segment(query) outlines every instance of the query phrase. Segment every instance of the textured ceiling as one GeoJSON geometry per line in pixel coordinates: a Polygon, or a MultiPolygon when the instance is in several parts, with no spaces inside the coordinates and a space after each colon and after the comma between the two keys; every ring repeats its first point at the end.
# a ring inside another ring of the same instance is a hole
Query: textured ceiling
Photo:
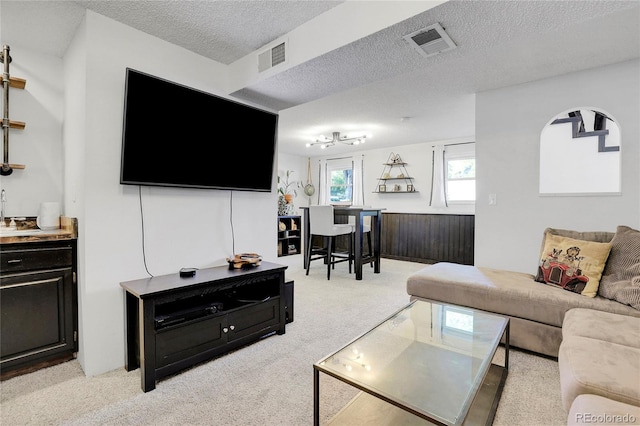
{"type": "Polygon", "coordinates": [[[341,1],[233,0],[65,0],[0,0],[0,11],[2,15],[2,36],[9,35],[13,39],[27,42],[30,48],[59,56],[63,55],[84,15],[86,8],[95,12],[224,64],[229,64],[259,48],[322,13],[342,3],[341,1]]]}
{"type": "Polygon", "coordinates": [[[191,0],[187,1],[163,0],[118,0],[104,1],[89,0],[75,2],[81,5],[110,18],[225,64],[229,64],[254,51],[311,19],[343,2],[341,1],[276,1],[272,0],[230,1],[207,1],[191,0]]]}
{"type": "MultiPolygon", "coordinates": [[[[318,148],[303,149],[305,142],[319,134],[329,134],[333,131],[362,130],[371,132],[374,136],[363,148],[381,147],[444,140],[473,140],[475,133],[475,93],[640,57],[640,2],[581,1],[450,1],[428,11],[262,81],[233,95],[250,100],[252,91],[270,99],[273,107],[279,108],[281,128],[279,139],[283,151],[319,155],[318,148]],[[402,36],[436,22],[441,23],[458,47],[453,51],[427,58],[418,54],[404,42],[402,36]]],[[[354,147],[331,147],[331,153],[348,152],[354,147]]]]}
{"type": "MultiPolygon", "coordinates": [[[[640,1],[495,1],[449,1],[420,14],[245,87],[230,95],[280,111],[279,144],[281,151],[302,155],[319,155],[318,147],[311,151],[303,146],[313,135],[364,130],[374,134],[364,149],[442,140],[473,139],[475,131],[475,93],[640,57],[640,1]],[[437,22],[441,23],[459,48],[427,59],[407,45],[402,36],[437,22]]],[[[232,63],[317,16],[337,6],[343,2],[271,0],[234,1],[156,0],[0,1],[2,43],[16,44],[62,57],[83,16],[86,8],[225,64],[232,63]]],[[[329,151],[336,154],[353,151],[354,147],[336,146],[329,151]]],[[[325,31],[342,31],[339,26],[325,31]]]]}

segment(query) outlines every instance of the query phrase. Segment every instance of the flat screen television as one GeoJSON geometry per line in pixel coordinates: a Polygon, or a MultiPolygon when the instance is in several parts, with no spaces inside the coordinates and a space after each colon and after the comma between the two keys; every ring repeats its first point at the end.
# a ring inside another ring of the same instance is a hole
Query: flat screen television
{"type": "Polygon", "coordinates": [[[120,184],[219,189],[270,192],[272,181],[276,149],[278,114],[243,104],[128,68],[126,74],[120,184]]]}

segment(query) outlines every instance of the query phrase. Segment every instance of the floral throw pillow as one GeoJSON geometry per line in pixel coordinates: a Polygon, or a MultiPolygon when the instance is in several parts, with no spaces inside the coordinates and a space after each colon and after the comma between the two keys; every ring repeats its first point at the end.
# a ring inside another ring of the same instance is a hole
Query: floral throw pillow
{"type": "Polygon", "coordinates": [[[611,249],[611,244],[575,239],[546,233],[541,257],[536,277],[536,281],[559,286],[567,290],[589,297],[595,297],[598,291],[599,283],[611,249]]]}

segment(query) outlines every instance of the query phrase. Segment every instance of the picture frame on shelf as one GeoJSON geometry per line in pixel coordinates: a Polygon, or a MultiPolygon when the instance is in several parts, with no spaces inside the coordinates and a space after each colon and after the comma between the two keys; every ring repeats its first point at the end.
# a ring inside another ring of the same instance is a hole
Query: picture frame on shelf
{"type": "Polygon", "coordinates": [[[379,184],[378,191],[381,192],[386,192],[386,185],[382,184],[380,186],[379,184]]]}
{"type": "Polygon", "coordinates": [[[413,192],[414,190],[414,188],[412,184],[408,184],[406,188],[406,191],[409,192],[413,192]]]}

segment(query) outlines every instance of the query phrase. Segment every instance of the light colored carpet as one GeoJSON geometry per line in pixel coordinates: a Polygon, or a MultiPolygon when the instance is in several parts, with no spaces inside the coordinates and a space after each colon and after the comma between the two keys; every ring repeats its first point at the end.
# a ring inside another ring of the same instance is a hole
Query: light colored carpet
{"type": "MultiPolygon", "coordinates": [[[[93,377],[86,377],[76,360],[0,382],[0,424],[5,425],[219,425],[293,426],[311,425],[313,416],[313,363],[341,347],[409,302],[405,287],[407,276],[428,265],[382,259],[382,273],[376,275],[367,265],[364,269],[364,279],[360,282],[346,272],[347,264],[337,265],[330,281],[326,281],[326,270],[315,261],[308,276],[298,267],[289,267],[286,279],[295,281],[294,322],[287,325],[286,334],[271,336],[251,345],[158,382],[157,389],[146,394],[141,391],[139,369],[128,373],[123,368],[93,377]]],[[[508,426],[566,425],[566,416],[561,405],[557,362],[513,349],[510,358],[510,370],[496,416],[494,424],[508,426]]],[[[321,373],[321,418],[324,423],[356,394],[356,390],[321,373]]]]}

